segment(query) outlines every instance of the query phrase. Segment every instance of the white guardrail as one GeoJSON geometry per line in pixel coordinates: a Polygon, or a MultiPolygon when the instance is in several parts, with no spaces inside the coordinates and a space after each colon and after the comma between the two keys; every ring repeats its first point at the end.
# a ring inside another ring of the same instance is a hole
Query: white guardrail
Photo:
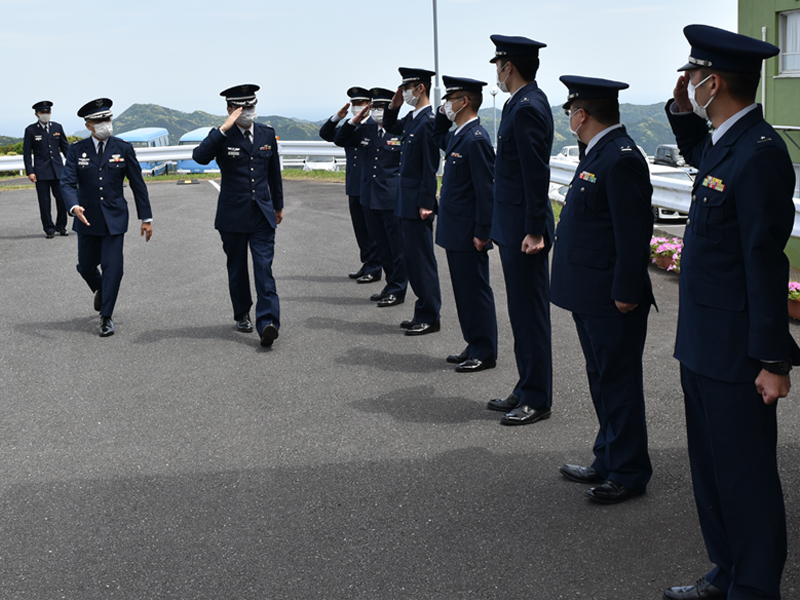
{"type": "MultiPolygon", "coordinates": [[[[687,180],[686,182],[664,178],[652,175],[651,180],[653,187],[652,205],[672,210],[688,213],[690,208],[692,183],[687,180]]],[[[572,182],[577,163],[553,157],[550,161],[551,175],[551,182],[566,185],[572,182]]],[[[800,238],[800,199],[794,197],[795,213],[792,237],[800,238]]]]}
{"type": "MultiPolygon", "coordinates": [[[[278,146],[280,157],[316,157],[345,158],[345,148],[338,147],[331,143],[323,141],[286,141],[278,140],[278,146]]],[[[181,145],[150,148],[135,148],[137,158],[142,162],[171,162],[192,159],[192,152],[197,145],[181,145]]],[[[24,171],[23,158],[20,154],[12,156],[0,156],[0,172],[15,171],[24,171]]]]}
{"type": "MultiPolygon", "coordinates": [[[[692,186],[690,182],[685,182],[653,176],[651,180],[653,185],[652,205],[688,213],[690,206],[691,190],[692,186]]],[[[344,148],[337,147],[333,143],[321,141],[288,141],[278,140],[280,157],[321,157],[344,158],[345,154],[344,148]]],[[[190,159],[192,151],[196,146],[185,145],[154,148],[136,148],[137,158],[142,162],[176,161],[190,159]]],[[[573,162],[552,157],[550,163],[552,182],[566,185],[571,182],[577,165],[573,162]]],[[[23,156],[15,156],[0,156],[0,171],[24,171],[23,156]]],[[[800,200],[795,198],[795,216],[792,237],[800,238],[800,200]]]]}

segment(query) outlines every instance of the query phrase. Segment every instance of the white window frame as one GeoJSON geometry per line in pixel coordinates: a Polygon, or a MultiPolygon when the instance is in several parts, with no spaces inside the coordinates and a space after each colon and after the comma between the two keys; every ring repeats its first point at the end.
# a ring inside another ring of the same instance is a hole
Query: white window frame
{"type": "Polygon", "coordinates": [[[794,163],[795,176],[795,180],[794,199],[800,199],[800,164],[794,163]]]}
{"type": "MultiPolygon", "coordinates": [[[[787,22],[789,15],[797,15],[800,20],[800,10],[793,10],[779,13],[780,51],[779,72],[781,76],[789,76],[800,77],[800,65],[794,69],[789,69],[785,68],[785,59],[787,55],[786,49],[788,40],[787,39],[786,30],[787,22]]],[[[791,56],[796,56],[800,57],[800,39],[795,42],[798,46],[797,52],[791,52],[791,56]]],[[[797,35],[800,37],[800,31],[797,35]]],[[[800,62],[800,58],[796,59],[800,62]]]]}

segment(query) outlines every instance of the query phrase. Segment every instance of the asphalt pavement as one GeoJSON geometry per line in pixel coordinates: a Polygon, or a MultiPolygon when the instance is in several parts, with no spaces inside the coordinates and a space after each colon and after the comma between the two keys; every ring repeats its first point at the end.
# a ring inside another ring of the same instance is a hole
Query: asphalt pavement
{"type": "MultiPolygon", "coordinates": [[[[0,437],[0,599],[387,600],[658,599],[664,587],[694,583],[709,567],[696,517],[690,482],[678,364],[672,357],[677,313],[678,276],[650,268],[659,310],[651,313],[644,362],[653,476],[647,495],[616,506],[599,506],[582,497],[584,487],[561,478],[557,467],[566,462],[589,464],[596,424],[574,324],[569,313],[553,307],[554,398],[552,419],[525,427],[503,427],[485,401],[509,394],[517,378],[498,252],[492,251],[492,275],[498,309],[500,352],[497,369],[475,374],[456,374],[444,358],[463,349],[444,253],[438,255],[444,302],[440,334],[404,337],[398,323],[412,315],[412,303],[380,310],[368,298],[381,284],[357,285],[346,274],[359,266],[342,184],[287,181],[285,219],[278,229],[274,267],[282,308],[282,329],[273,349],[261,349],[257,335],[235,332],[220,237],[213,227],[217,192],[207,181],[196,185],[149,184],[155,220],[150,243],[139,236],[132,199],[132,226],[125,240],[125,273],[114,317],[117,335],[100,339],[91,293],[75,270],[77,235],[46,240],[41,230],[34,189],[0,191],[0,385],[3,410],[0,437]]],[[[784,598],[799,598],[800,414],[793,395],[779,405],[781,465],[789,520],[789,559],[785,571],[784,598]]]]}

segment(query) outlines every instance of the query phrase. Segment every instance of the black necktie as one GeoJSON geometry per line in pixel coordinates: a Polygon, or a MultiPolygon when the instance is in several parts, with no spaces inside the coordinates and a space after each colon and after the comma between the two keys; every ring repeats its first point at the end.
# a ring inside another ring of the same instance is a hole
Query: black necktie
{"type": "Polygon", "coordinates": [[[244,131],[245,143],[245,149],[249,152],[252,148],[252,143],[250,139],[251,133],[248,129],[244,131]]]}
{"type": "Polygon", "coordinates": [[[98,158],[102,159],[103,154],[104,150],[104,145],[103,141],[100,141],[98,147],[98,158]]]}
{"type": "Polygon", "coordinates": [[[703,158],[708,155],[708,154],[711,150],[713,147],[713,138],[709,134],[709,138],[706,146],[703,153],[703,158]]]}

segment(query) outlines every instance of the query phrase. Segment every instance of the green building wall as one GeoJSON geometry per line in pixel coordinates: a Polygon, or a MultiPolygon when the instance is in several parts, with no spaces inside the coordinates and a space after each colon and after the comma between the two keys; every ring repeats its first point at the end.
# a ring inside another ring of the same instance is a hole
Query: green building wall
{"type": "MultiPolygon", "coordinates": [[[[765,119],[772,125],[800,127],[800,76],[783,76],[779,74],[779,57],[773,57],[766,62],[766,71],[756,100],[762,102],[762,86],[765,90],[764,107],[765,119]]],[[[738,23],[739,33],[762,40],[762,28],[766,27],[766,41],[780,47],[780,23],[779,14],[787,11],[800,10],[800,0],[738,0],[738,23]]],[[[791,238],[786,248],[786,253],[794,269],[800,270],[800,239],[791,238]]],[[[800,131],[788,134],[781,132],[789,150],[793,163],[800,164],[800,150],[788,139],[789,135],[796,143],[800,144],[800,131]]]]}

